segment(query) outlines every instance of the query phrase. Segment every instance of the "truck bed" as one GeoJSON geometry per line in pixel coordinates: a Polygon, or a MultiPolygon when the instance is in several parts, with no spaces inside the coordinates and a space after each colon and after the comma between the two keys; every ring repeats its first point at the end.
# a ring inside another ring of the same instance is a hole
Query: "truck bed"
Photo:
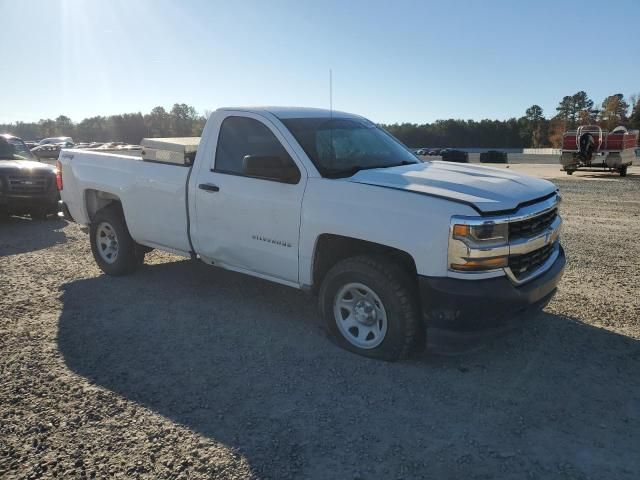
{"type": "Polygon", "coordinates": [[[186,194],[186,182],[190,167],[145,161],[141,158],[127,155],[70,149],[61,150],[60,158],[64,181],[64,188],[69,194],[65,196],[70,213],[77,222],[86,225],[90,223],[92,214],[109,201],[109,194],[120,199],[127,219],[131,235],[138,243],[152,247],[161,247],[182,254],[189,254],[189,243],[187,233],[186,194]],[[158,238],[165,243],[157,244],[158,238]]]}

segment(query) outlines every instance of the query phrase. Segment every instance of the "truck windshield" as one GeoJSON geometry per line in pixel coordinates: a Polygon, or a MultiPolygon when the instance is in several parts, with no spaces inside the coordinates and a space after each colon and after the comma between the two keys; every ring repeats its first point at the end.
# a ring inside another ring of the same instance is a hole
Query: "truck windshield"
{"type": "Polygon", "coordinates": [[[33,160],[34,156],[25,144],[21,140],[15,139],[8,139],[8,143],[13,146],[14,152],[14,157],[21,157],[17,159],[33,160]]]}
{"type": "Polygon", "coordinates": [[[339,177],[350,176],[363,169],[384,168],[410,164],[420,163],[419,159],[397,140],[389,134],[372,123],[363,119],[328,118],[295,118],[281,120],[300,144],[322,175],[326,177],[339,177]]]}
{"type": "Polygon", "coordinates": [[[0,160],[30,160],[34,159],[34,155],[29,150],[23,142],[18,139],[11,138],[7,139],[0,137],[0,160]]]}

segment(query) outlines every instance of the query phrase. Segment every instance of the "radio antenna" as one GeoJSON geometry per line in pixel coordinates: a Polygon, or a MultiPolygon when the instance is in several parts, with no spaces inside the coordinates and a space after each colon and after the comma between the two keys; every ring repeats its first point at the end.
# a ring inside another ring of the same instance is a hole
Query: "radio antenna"
{"type": "Polygon", "coordinates": [[[332,120],[332,69],[329,69],[329,92],[330,112],[330,117],[332,120]]]}
{"type": "Polygon", "coordinates": [[[332,155],[333,159],[332,166],[334,166],[336,158],[335,154],[335,150],[333,142],[333,121],[332,123],[333,118],[332,95],[332,69],[329,69],[329,92],[330,114],[329,130],[330,134],[330,151],[332,155]]]}

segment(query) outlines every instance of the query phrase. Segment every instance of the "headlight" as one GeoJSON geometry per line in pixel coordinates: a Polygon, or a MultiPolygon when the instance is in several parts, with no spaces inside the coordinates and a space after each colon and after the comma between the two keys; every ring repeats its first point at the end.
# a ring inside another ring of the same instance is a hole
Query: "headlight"
{"type": "Polygon", "coordinates": [[[480,243],[495,242],[506,243],[508,240],[508,223],[501,223],[497,224],[493,222],[488,222],[478,225],[454,224],[453,229],[453,236],[458,239],[472,243],[480,243]]]}
{"type": "Polygon", "coordinates": [[[451,234],[449,239],[448,268],[455,271],[466,272],[479,272],[499,269],[507,267],[509,250],[508,241],[508,224],[490,221],[473,223],[456,223],[455,217],[452,221],[451,234]]]}

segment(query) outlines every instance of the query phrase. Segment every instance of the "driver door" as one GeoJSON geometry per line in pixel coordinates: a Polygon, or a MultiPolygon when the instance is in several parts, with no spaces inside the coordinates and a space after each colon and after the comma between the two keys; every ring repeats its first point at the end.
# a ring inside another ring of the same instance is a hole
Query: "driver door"
{"type": "Polygon", "coordinates": [[[306,172],[297,159],[293,150],[271,121],[258,115],[245,112],[228,114],[221,122],[214,134],[218,139],[214,155],[208,168],[202,166],[194,193],[195,197],[196,225],[194,243],[200,255],[223,267],[255,274],[285,283],[298,284],[298,254],[301,206],[306,180],[306,172]],[[275,158],[284,166],[285,175],[269,169],[275,158]],[[265,168],[259,168],[264,157],[265,168]],[[248,168],[250,158],[252,167],[248,168]],[[292,171],[298,175],[291,176],[292,171]]]}

